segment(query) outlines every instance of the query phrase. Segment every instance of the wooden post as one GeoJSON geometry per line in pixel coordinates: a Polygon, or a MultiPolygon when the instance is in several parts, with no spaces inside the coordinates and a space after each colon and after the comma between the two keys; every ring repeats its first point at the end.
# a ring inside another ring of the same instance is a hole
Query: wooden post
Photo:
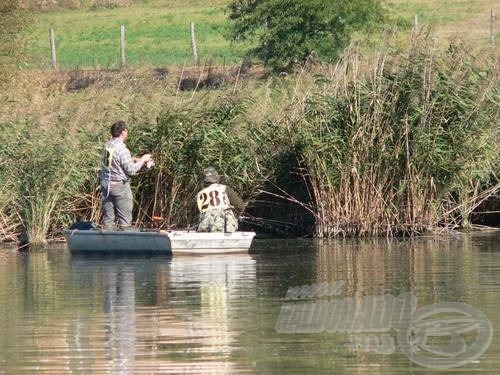
{"type": "Polygon", "coordinates": [[[122,25],[120,27],[120,65],[122,68],[125,67],[126,62],[125,57],[125,27],[126,26],[122,25]]]}
{"type": "Polygon", "coordinates": [[[52,28],[49,28],[49,35],[51,54],[51,63],[52,69],[56,69],[57,67],[56,48],[55,44],[55,40],[54,33],[52,28]]]}
{"type": "Polygon", "coordinates": [[[491,47],[494,47],[495,45],[495,20],[496,18],[495,13],[493,9],[491,9],[490,14],[490,43],[491,47]]]}
{"type": "Polygon", "coordinates": [[[413,27],[415,32],[416,32],[418,25],[418,14],[415,14],[414,17],[413,27]]]}
{"type": "Polygon", "coordinates": [[[240,65],[238,70],[237,75],[235,82],[235,85],[234,85],[232,93],[234,94],[235,93],[237,88],[238,82],[240,75],[241,71],[244,61],[243,59],[240,65]]]}
{"type": "Polygon", "coordinates": [[[193,55],[194,63],[197,67],[199,63],[199,61],[195,38],[194,22],[190,22],[190,26],[191,44],[193,55]]]}

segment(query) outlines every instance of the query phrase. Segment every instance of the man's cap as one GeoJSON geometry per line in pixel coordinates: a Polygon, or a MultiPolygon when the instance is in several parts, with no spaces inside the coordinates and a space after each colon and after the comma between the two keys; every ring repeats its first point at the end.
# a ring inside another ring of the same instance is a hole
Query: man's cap
{"type": "Polygon", "coordinates": [[[220,180],[220,176],[217,171],[214,167],[208,167],[204,169],[203,174],[203,178],[204,182],[213,183],[218,183],[220,180]]]}

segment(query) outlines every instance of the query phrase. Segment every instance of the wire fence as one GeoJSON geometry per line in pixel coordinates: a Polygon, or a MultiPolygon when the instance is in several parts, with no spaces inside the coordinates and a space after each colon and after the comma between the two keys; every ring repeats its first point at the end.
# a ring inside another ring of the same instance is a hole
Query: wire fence
{"type": "MultiPolygon", "coordinates": [[[[207,46],[198,47],[196,31],[194,22],[190,22],[185,39],[181,40],[173,46],[162,46],[160,42],[152,51],[149,47],[145,50],[135,45],[127,46],[127,35],[128,31],[124,25],[120,25],[116,39],[107,41],[106,48],[74,46],[64,43],[58,46],[56,36],[57,30],[50,28],[48,34],[50,53],[45,55],[51,57],[38,56],[37,61],[31,64],[43,69],[51,68],[53,69],[76,68],[111,69],[118,69],[128,67],[135,67],[188,66],[198,66],[209,60],[211,65],[223,66],[240,64],[245,54],[245,47],[239,47],[226,45],[218,48],[207,46]]],[[[453,30],[441,30],[436,35],[436,39],[450,39],[459,34],[466,34],[468,41],[476,45],[496,48],[496,13],[491,9],[489,16],[488,28],[484,27],[474,30],[458,32],[453,30]]],[[[413,18],[413,30],[422,25],[417,14],[413,18]]],[[[131,31],[136,39],[138,31],[131,31]]]]}

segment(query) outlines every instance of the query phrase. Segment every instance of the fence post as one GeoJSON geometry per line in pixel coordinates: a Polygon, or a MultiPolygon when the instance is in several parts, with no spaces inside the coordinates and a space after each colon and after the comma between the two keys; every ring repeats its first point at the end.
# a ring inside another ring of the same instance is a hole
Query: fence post
{"type": "Polygon", "coordinates": [[[196,66],[200,63],[199,62],[196,44],[195,37],[194,23],[192,22],[190,22],[190,26],[191,44],[193,54],[194,62],[196,66]]]}
{"type": "Polygon", "coordinates": [[[495,13],[493,9],[491,9],[490,14],[490,43],[491,47],[494,47],[495,43],[495,22],[496,18],[495,13]]]}
{"type": "Polygon", "coordinates": [[[51,54],[51,63],[52,69],[56,69],[57,67],[56,50],[54,33],[52,28],[49,28],[49,35],[51,54]]]}
{"type": "Polygon", "coordinates": [[[120,65],[122,68],[125,67],[126,62],[125,57],[125,27],[126,26],[122,25],[120,27],[120,65]]]}

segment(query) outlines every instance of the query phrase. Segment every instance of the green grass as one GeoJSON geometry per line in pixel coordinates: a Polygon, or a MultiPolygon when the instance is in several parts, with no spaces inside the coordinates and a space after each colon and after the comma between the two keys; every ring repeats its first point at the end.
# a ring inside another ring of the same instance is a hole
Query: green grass
{"type": "MultiPolygon", "coordinates": [[[[207,1],[193,0],[186,1],[174,0],[151,0],[138,3],[131,7],[91,10],[85,1],[80,9],[72,10],[54,10],[37,14],[38,22],[32,29],[28,60],[28,68],[48,68],[50,64],[50,54],[47,28],[51,27],[55,30],[58,64],[62,68],[113,68],[119,66],[119,29],[121,24],[126,25],[126,61],[129,66],[138,67],[176,66],[191,65],[193,61],[190,44],[189,25],[191,21],[195,23],[198,52],[201,62],[210,57],[213,58],[215,64],[239,64],[251,44],[232,44],[223,37],[227,27],[227,22],[224,9],[229,0],[211,0],[207,1]]],[[[489,39],[489,21],[490,9],[494,9],[498,15],[500,7],[490,0],[388,0],[385,4],[391,15],[411,24],[416,13],[420,23],[432,26],[436,36],[443,44],[448,38],[458,35],[464,35],[475,45],[486,46],[489,39]]]]}
{"type": "Polygon", "coordinates": [[[485,46],[488,42],[490,23],[490,12],[493,8],[497,15],[500,10],[498,3],[492,0],[387,0],[387,7],[393,14],[413,21],[413,16],[417,14],[419,23],[430,25],[434,30],[437,37],[447,37],[455,35],[466,35],[468,39],[485,46]]]}
{"type": "Polygon", "coordinates": [[[61,10],[42,13],[38,15],[39,21],[32,30],[28,65],[34,68],[48,67],[50,63],[50,54],[48,36],[48,30],[50,26],[55,31],[58,65],[63,68],[86,67],[104,68],[117,67],[119,63],[119,31],[122,24],[126,26],[126,63],[132,66],[173,66],[192,65],[193,60],[190,43],[189,23],[194,21],[198,53],[202,62],[206,58],[213,58],[216,64],[236,64],[241,62],[242,57],[248,46],[242,45],[231,45],[224,37],[226,26],[223,6],[217,4],[200,6],[192,5],[176,5],[171,7],[153,8],[148,3],[128,8],[92,10],[88,9],[78,10],[61,10]]]}

